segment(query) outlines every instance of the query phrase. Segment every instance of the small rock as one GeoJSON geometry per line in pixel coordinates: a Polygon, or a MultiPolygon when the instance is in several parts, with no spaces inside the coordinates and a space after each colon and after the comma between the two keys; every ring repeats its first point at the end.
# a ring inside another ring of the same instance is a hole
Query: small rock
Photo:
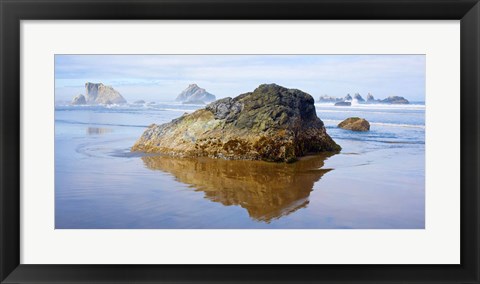
{"type": "Polygon", "coordinates": [[[337,125],[341,128],[354,131],[369,131],[370,129],[370,125],[368,121],[362,118],[356,117],[351,117],[346,119],[337,125]]]}

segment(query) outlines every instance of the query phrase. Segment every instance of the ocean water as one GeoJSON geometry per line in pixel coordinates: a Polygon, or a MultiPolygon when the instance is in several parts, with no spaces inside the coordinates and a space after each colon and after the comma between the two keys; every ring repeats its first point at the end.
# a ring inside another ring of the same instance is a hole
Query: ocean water
{"type": "Polygon", "coordinates": [[[148,125],[165,123],[185,113],[203,107],[199,105],[185,105],[168,102],[153,105],[97,106],[55,106],[55,229],[170,229],[212,228],[219,229],[239,228],[262,229],[294,228],[305,229],[423,229],[425,225],[425,107],[422,103],[407,105],[353,105],[349,107],[337,107],[327,104],[316,104],[317,114],[324,122],[330,135],[343,149],[338,155],[325,154],[307,157],[293,164],[281,164],[253,161],[230,161],[207,159],[181,159],[159,156],[132,154],[129,149],[148,125]],[[335,126],[344,119],[353,116],[366,118],[371,124],[371,131],[362,133],[340,129],[335,126]]]}

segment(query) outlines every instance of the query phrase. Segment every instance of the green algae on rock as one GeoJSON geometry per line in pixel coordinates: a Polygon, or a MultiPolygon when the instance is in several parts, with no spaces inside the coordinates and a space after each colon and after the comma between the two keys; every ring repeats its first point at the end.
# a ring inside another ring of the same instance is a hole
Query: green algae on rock
{"type": "Polygon", "coordinates": [[[260,86],[252,92],[246,93],[233,98],[226,98],[218,100],[190,114],[186,114],[165,124],[159,125],[152,124],[142,135],[130,150],[151,153],[160,153],[174,156],[191,157],[205,157],[239,160],[260,160],[280,162],[293,162],[299,157],[312,153],[341,151],[341,149],[326,132],[323,122],[317,117],[313,98],[308,94],[296,89],[289,89],[273,84],[265,84],[260,86]]]}

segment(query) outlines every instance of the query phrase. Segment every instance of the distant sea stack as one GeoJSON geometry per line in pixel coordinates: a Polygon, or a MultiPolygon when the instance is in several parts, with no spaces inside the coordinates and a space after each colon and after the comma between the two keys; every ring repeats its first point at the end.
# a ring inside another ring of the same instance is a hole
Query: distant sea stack
{"type": "Polygon", "coordinates": [[[78,96],[74,97],[71,103],[73,105],[84,105],[86,104],[86,100],[84,95],[80,94],[78,96]]]}
{"type": "Polygon", "coordinates": [[[344,98],[340,98],[329,96],[324,95],[319,97],[319,103],[333,103],[337,106],[348,106],[347,102],[354,102],[362,104],[364,103],[371,104],[409,104],[409,101],[403,97],[399,96],[391,96],[386,98],[382,100],[373,98],[375,97],[372,94],[368,93],[366,100],[357,92],[353,97],[348,93],[344,98]]]}
{"type": "Polygon", "coordinates": [[[353,100],[358,101],[356,102],[361,103],[365,102],[365,101],[362,96],[358,93],[356,93],[353,98],[353,100]]]}
{"type": "Polygon", "coordinates": [[[110,86],[107,86],[101,83],[94,83],[86,82],[85,87],[86,91],[85,96],[87,104],[123,104],[127,102],[121,95],[121,94],[110,86]]]}
{"type": "Polygon", "coordinates": [[[226,98],[218,100],[190,114],[186,114],[168,123],[160,125],[153,124],[148,128],[130,150],[152,153],[160,153],[174,156],[191,157],[207,156],[213,158],[218,158],[240,160],[260,160],[280,162],[293,162],[299,157],[312,153],[325,152],[335,152],[341,149],[327,133],[322,121],[317,117],[314,104],[314,99],[308,94],[296,89],[288,89],[275,84],[266,84],[258,86],[253,92],[242,94],[234,98],[226,98]]]}
{"type": "Polygon", "coordinates": [[[205,89],[201,88],[196,84],[190,84],[188,87],[177,96],[176,101],[181,102],[188,103],[192,101],[197,102],[210,102],[216,100],[215,96],[207,92],[205,89]]]}
{"type": "Polygon", "coordinates": [[[409,101],[403,97],[399,96],[391,96],[385,99],[380,101],[380,103],[393,104],[409,104],[409,101]]]}
{"type": "Polygon", "coordinates": [[[373,95],[369,93],[368,94],[366,98],[366,102],[369,103],[374,103],[375,101],[375,99],[373,95]]]}
{"type": "Polygon", "coordinates": [[[85,95],[79,95],[73,98],[71,105],[85,105],[108,104],[123,104],[127,102],[121,95],[121,94],[110,86],[107,86],[101,83],[94,83],[87,82],[85,85],[85,95]]]}
{"type": "Polygon", "coordinates": [[[342,102],[343,100],[342,98],[338,98],[326,95],[324,95],[319,97],[319,102],[322,103],[331,103],[342,102]]]}

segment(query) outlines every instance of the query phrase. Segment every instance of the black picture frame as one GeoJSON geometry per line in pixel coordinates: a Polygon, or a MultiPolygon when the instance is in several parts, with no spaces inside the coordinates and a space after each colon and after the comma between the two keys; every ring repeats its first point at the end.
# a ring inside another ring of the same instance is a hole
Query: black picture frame
{"type": "Polygon", "coordinates": [[[359,283],[480,283],[479,268],[479,149],[480,7],[478,0],[423,0],[415,1],[403,0],[326,0],[294,0],[260,1],[240,0],[223,1],[215,0],[122,0],[118,1],[102,0],[0,0],[1,33],[0,106],[1,110],[0,133],[1,181],[0,196],[1,200],[0,221],[0,283],[157,283],[312,283],[359,283]],[[24,265],[20,263],[20,20],[128,20],[151,19],[215,19],[238,20],[258,19],[309,20],[461,20],[461,265],[455,265],[24,265]]]}

